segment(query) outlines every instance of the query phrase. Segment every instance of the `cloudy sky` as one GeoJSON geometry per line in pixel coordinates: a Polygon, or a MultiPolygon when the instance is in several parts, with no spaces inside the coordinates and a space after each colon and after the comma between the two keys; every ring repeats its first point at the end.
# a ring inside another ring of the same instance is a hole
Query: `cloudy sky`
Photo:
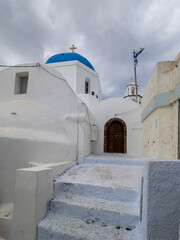
{"type": "Polygon", "coordinates": [[[87,58],[92,64],[99,75],[102,87],[103,94],[103,98],[120,96],[124,95],[125,86],[130,82],[130,78],[134,76],[133,61],[132,55],[133,49],[137,50],[143,47],[145,48],[144,52],[138,58],[139,62],[137,70],[138,83],[142,93],[144,88],[148,81],[155,66],[158,61],[174,60],[180,49],[180,0],[0,0],[0,64],[13,65],[21,63],[26,63],[37,62],[44,63],[53,54],[70,51],[69,48],[74,43],[78,48],[76,52],[87,58]]]}

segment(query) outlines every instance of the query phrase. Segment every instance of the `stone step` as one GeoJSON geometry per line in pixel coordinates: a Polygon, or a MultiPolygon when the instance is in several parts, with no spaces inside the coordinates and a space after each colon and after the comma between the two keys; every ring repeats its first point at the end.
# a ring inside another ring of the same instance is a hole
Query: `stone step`
{"type": "Polygon", "coordinates": [[[105,187],[92,185],[78,184],[62,182],[60,182],[55,184],[55,190],[56,194],[61,194],[66,193],[77,194],[81,196],[89,197],[93,197],[111,201],[119,201],[134,202],[137,200],[138,194],[137,190],[129,189],[117,188],[105,187]]]}
{"type": "Polygon", "coordinates": [[[145,162],[145,161],[149,159],[148,157],[141,156],[137,157],[133,157],[126,154],[110,154],[96,155],[90,154],[84,158],[84,163],[87,164],[109,164],[122,165],[139,166],[144,166],[145,162]]]}
{"type": "Polygon", "coordinates": [[[83,164],[78,166],[74,167],[65,174],[59,177],[54,183],[55,191],[56,193],[60,192],[63,193],[63,192],[82,195],[83,196],[90,196],[108,200],[117,201],[126,201],[131,202],[136,201],[142,171],[142,167],[123,166],[107,165],[87,164],[83,164]]]}
{"type": "Polygon", "coordinates": [[[103,222],[107,225],[111,225],[131,228],[136,226],[139,221],[139,212],[137,204],[133,203],[116,201],[109,201],[91,197],[85,197],[77,195],[71,194],[63,194],[58,196],[51,202],[50,209],[53,212],[57,214],[62,214],[68,216],[72,216],[83,220],[96,219],[103,222]]]}
{"type": "Polygon", "coordinates": [[[56,240],[131,240],[135,240],[136,230],[134,229],[126,229],[119,227],[121,226],[116,227],[104,224],[104,223],[97,220],[93,221],[84,221],[79,219],[57,214],[50,212],[45,219],[42,220],[38,225],[38,235],[37,240],[47,240],[51,239],[56,240]]]}

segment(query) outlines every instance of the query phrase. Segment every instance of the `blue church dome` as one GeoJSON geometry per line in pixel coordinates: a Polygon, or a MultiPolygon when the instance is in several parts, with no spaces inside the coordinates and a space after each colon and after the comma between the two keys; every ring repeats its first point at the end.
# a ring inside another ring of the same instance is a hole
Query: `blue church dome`
{"type": "Polygon", "coordinates": [[[85,65],[91,69],[95,71],[95,70],[91,63],[85,58],[81,55],[73,52],[71,54],[71,52],[69,53],[62,53],[54,55],[47,60],[46,63],[47,64],[52,63],[63,62],[70,61],[74,61],[76,60],[80,62],[85,65]]]}

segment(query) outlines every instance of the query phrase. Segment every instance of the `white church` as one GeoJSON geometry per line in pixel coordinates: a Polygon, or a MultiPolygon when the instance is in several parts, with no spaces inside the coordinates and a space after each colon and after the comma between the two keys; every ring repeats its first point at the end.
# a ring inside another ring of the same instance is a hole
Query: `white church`
{"type": "Polygon", "coordinates": [[[179,124],[180,72],[180,55],[173,61],[158,63],[144,91],[143,98],[136,91],[139,87],[132,81],[126,86],[124,98],[111,98],[101,101],[101,86],[98,74],[93,66],[86,58],[74,52],[74,44],[71,52],[56,54],[49,58],[45,64],[24,64],[8,68],[0,71],[0,207],[0,239],[9,240],[66,240],[70,239],[79,240],[111,239],[164,240],[179,240],[180,198],[180,165],[178,160],[180,155],[179,135],[180,129],[179,124]]]}

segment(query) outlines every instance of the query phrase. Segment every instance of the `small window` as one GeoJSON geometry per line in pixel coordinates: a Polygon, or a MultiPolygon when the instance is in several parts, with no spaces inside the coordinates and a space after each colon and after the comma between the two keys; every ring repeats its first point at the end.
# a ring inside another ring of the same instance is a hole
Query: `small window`
{"type": "Polygon", "coordinates": [[[89,82],[87,81],[85,81],[85,94],[88,94],[89,92],[89,82]]]}
{"type": "Polygon", "coordinates": [[[14,90],[14,94],[25,94],[27,93],[28,79],[28,72],[22,72],[20,73],[16,73],[15,86],[14,90]]]}
{"type": "Polygon", "coordinates": [[[98,99],[98,95],[96,95],[97,100],[98,99]]]}
{"type": "Polygon", "coordinates": [[[93,90],[91,94],[94,96],[95,94],[93,90]]]}

